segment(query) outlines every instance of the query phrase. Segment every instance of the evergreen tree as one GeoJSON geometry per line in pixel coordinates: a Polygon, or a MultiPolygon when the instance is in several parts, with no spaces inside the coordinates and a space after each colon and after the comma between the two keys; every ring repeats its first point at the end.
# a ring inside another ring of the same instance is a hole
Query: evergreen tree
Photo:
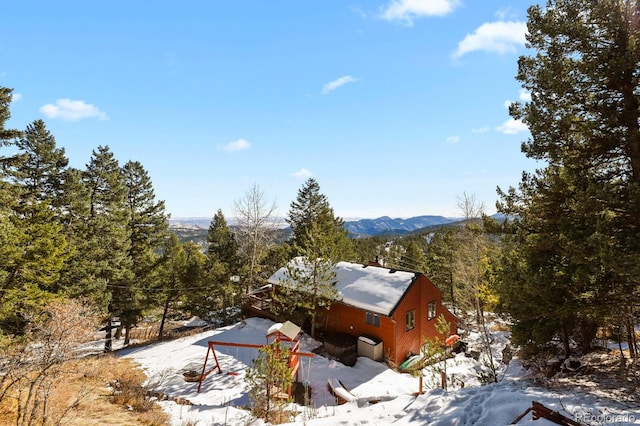
{"type": "Polygon", "coordinates": [[[459,227],[443,227],[433,232],[431,236],[426,255],[426,266],[425,273],[430,279],[443,293],[445,300],[450,303],[455,314],[457,303],[454,288],[454,267],[458,245],[457,233],[459,232],[459,227]]]}
{"type": "Polygon", "coordinates": [[[425,255],[424,250],[417,241],[412,239],[407,242],[404,252],[401,256],[400,263],[404,269],[415,271],[423,272],[425,269],[425,255]]]}
{"type": "Polygon", "coordinates": [[[156,201],[151,179],[141,163],[130,161],[123,166],[123,171],[127,193],[127,199],[129,214],[129,229],[131,242],[130,253],[134,263],[134,269],[137,274],[137,278],[141,277],[149,266],[144,261],[145,255],[162,245],[164,238],[167,234],[168,226],[168,219],[165,209],[164,201],[156,201]]]}
{"type": "Polygon", "coordinates": [[[70,257],[61,271],[60,285],[65,295],[73,299],[81,297],[88,299],[94,305],[106,310],[110,298],[110,294],[105,286],[105,282],[96,276],[98,269],[96,264],[98,260],[91,250],[100,243],[98,236],[92,233],[93,226],[90,220],[91,202],[91,195],[83,179],[83,171],[69,167],[64,173],[64,187],[63,198],[61,202],[64,207],[60,212],[63,230],[70,247],[70,257]]]}
{"type": "Polygon", "coordinates": [[[154,292],[155,299],[163,305],[163,311],[158,334],[159,339],[163,338],[165,323],[170,309],[175,302],[186,295],[189,284],[193,286],[197,285],[197,282],[189,283],[187,279],[188,263],[187,252],[174,233],[170,233],[164,243],[162,256],[158,265],[159,267],[153,272],[157,277],[155,281],[158,285],[154,292]]]}
{"type": "Polygon", "coordinates": [[[5,282],[5,304],[2,319],[6,327],[11,327],[13,332],[21,332],[25,312],[41,309],[53,299],[59,291],[58,283],[61,269],[69,255],[67,242],[54,207],[58,203],[62,189],[61,181],[63,170],[67,163],[64,152],[55,147],[55,139],[46,129],[42,121],[36,121],[33,125],[29,125],[23,137],[14,144],[20,150],[16,157],[19,161],[11,162],[6,170],[15,191],[19,191],[20,196],[18,202],[13,204],[13,213],[9,218],[18,232],[11,255],[6,258],[7,278],[5,282]]]}
{"type": "Polygon", "coordinates": [[[588,224],[590,220],[588,215],[582,217],[570,206],[579,194],[567,181],[569,175],[561,168],[549,167],[534,177],[529,175],[526,183],[521,184],[519,194],[512,190],[508,195],[504,195],[503,211],[509,211],[519,217],[516,222],[504,224],[511,235],[505,239],[505,250],[500,268],[498,292],[501,306],[514,318],[513,339],[515,343],[528,345],[532,349],[543,347],[555,336],[560,337],[566,357],[570,355],[570,339],[575,338],[586,351],[594,335],[593,324],[596,305],[606,306],[606,293],[597,290],[599,273],[596,269],[602,260],[598,258],[598,249],[593,245],[599,237],[588,224]],[[595,238],[590,242],[589,234],[595,238]]]}
{"type": "Polygon", "coordinates": [[[366,265],[369,261],[376,261],[382,263],[386,254],[384,249],[386,241],[383,237],[375,236],[374,237],[360,238],[352,240],[355,261],[366,265]]]}
{"type": "Polygon", "coordinates": [[[108,317],[105,350],[111,351],[111,319],[126,312],[129,307],[139,304],[140,293],[133,288],[132,260],[129,254],[131,245],[129,222],[130,214],[127,203],[127,187],[122,171],[112,152],[105,146],[99,146],[93,153],[87,168],[83,174],[83,181],[88,190],[90,202],[87,220],[88,232],[83,254],[88,259],[87,266],[92,278],[103,287],[108,299],[107,313],[108,317]]]}
{"type": "MultiPolygon", "coordinates": [[[[13,90],[5,87],[0,86],[0,149],[4,146],[10,145],[13,141],[21,136],[21,131],[14,129],[9,129],[5,128],[6,123],[11,117],[9,106],[11,102],[13,90]]],[[[7,157],[0,157],[3,166],[9,158],[7,157]]]]}
{"type": "MultiPolygon", "coordinates": [[[[168,219],[165,213],[163,200],[156,202],[151,180],[141,163],[129,161],[122,168],[126,189],[129,218],[128,223],[128,233],[130,240],[128,255],[132,263],[132,270],[137,289],[151,286],[154,275],[151,270],[157,265],[158,257],[157,253],[161,246],[168,230],[168,219]]],[[[138,304],[131,303],[124,308],[120,315],[121,321],[125,328],[125,344],[128,344],[130,327],[136,324],[142,316],[143,309],[154,300],[152,296],[138,290],[134,293],[141,293],[133,299],[138,301],[138,304]]]]}
{"type": "Polygon", "coordinates": [[[16,142],[16,146],[21,152],[21,161],[12,168],[12,177],[22,189],[21,196],[21,201],[23,205],[23,211],[27,215],[28,206],[44,201],[48,202],[53,207],[60,207],[60,203],[63,198],[65,171],[68,165],[68,161],[63,148],[57,148],[55,138],[46,128],[45,123],[41,120],[37,120],[28,125],[22,137],[16,142]]]}
{"type": "Polygon", "coordinates": [[[335,216],[326,196],[320,192],[320,186],[315,179],[309,178],[300,189],[296,199],[291,204],[287,219],[292,231],[292,246],[294,250],[292,257],[301,254],[300,250],[305,250],[310,243],[308,239],[314,225],[317,229],[313,232],[319,232],[323,235],[327,242],[331,242],[335,246],[336,260],[349,260],[355,256],[351,242],[348,237],[348,232],[344,227],[344,221],[340,218],[335,216]]]}
{"type": "Polygon", "coordinates": [[[335,287],[338,248],[333,240],[322,232],[319,224],[314,222],[308,230],[304,239],[306,246],[295,248],[301,255],[287,264],[287,278],[274,293],[275,310],[279,313],[284,313],[303,323],[308,322],[308,328],[312,337],[315,337],[317,319],[322,313],[322,309],[328,310],[333,302],[339,299],[339,295],[335,287]]]}
{"type": "MultiPolygon", "coordinates": [[[[242,265],[238,250],[238,244],[234,234],[230,230],[222,211],[218,210],[210,224],[207,235],[207,249],[205,265],[205,278],[212,289],[205,289],[206,293],[197,297],[202,305],[199,311],[209,312],[215,310],[220,310],[222,314],[222,321],[226,324],[228,308],[235,306],[239,302],[238,298],[242,292],[241,269],[242,265]],[[212,294],[215,300],[211,300],[212,294]]],[[[198,303],[197,299],[192,301],[193,305],[198,303]]]]}
{"type": "MultiPolygon", "coordinates": [[[[515,318],[514,337],[520,341],[542,345],[551,336],[561,336],[567,356],[570,351],[569,338],[582,342],[582,350],[587,350],[596,328],[610,318],[619,316],[631,332],[640,299],[640,222],[640,120],[638,65],[640,58],[640,33],[638,29],[639,2],[628,0],[590,1],[584,0],[548,1],[546,8],[537,5],[529,8],[527,41],[536,54],[519,58],[517,78],[532,95],[531,102],[512,105],[510,112],[514,118],[524,120],[531,132],[531,138],[521,146],[528,157],[544,162],[545,166],[533,174],[525,174],[517,190],[501,191],[500,211],[517,219],[505,228],[512,233],[509,249],[513,256],[505,256],[500,287],[504,306],[515,318]]],[[[629,346],[634,347],[632,331],[629,346]]]]}
{"type": "MultiPolygon", "coordinates": [[[[0,309],[3,309],[8,280],[10,276],[11,260],[19,257],[19,242],[21,238],[21,233],[16,221],[12,208],[19,198],[18,187],[8,181],[7,168],[11,163],[14,156],[5,157],[2,148],[11,144],[20,136],[20,131],[5,128],[6,122],[11,118],[9,107],[12,97],[12,89],[0,87],[0,235],[2,235],[2,244],[0,244],[0,309]]],[[[6,310],[11,311],[10,307],[6,310]]]]}
{"type": "Polygon", "coordinates": [[[55,222],[49,204],[43,202],[30,206],[30,217],[13,229],[19,229],[18,238],[7,242],[14,245],[5,254],[3,261],[6,274],[3,285],[4,292],[2,305],[0,309],[0,328],[10,331],[14,334],[21,334],[24,326],[24,314],[29,311],[40,309],[54,300],[58,292],[57,287],[60,272],[67,256],[67,245],[60,225],[55,222]]]}
{"type": "Polygon", "coordinates": [[[280,342],[276,341],[260,348],[258,356],[254,361],[252,368],[247,369],[245,380],[245,386],[251,402],[251,410],[253,414],[272,424],[287,423],[291,418],[291,411],[286,411],[291,401],[281,397],[293,383],[293,379],[289,365],[290,348],[285,346],[280,342]]]}

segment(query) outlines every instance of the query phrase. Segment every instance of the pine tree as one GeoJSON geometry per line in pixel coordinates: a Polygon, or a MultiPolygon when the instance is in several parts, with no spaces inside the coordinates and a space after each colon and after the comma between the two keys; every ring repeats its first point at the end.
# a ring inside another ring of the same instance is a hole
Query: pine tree
{"type": "Polygon", "coordinates": [[[382,262],[386,254],[384,249],[385,247],[386,240],[378,236],[373,237],[353,239],[352,241],[355,261],[361,263],[366,264],[370,261],[377,261],[382,262]]]}
{"type": "Polygon", "coordinates": [[[348,236],[348,232],[344,227],[344,221],[340,218],[335,216],[326,196],[320,192],[320,186],[315,179],[309,178],[300,189],[296,199],[291,204],[287,219],[292,231],[292,246],[294,250],[292,257],[300,254],[299,250],[304,250],[309,244],[308,239],[312,226],[316,226],[316,232],[323,234],[327,241],[335,245],[336,259],[341,260],[348,260],[354,256],[353,248],[348,236]]]}
{"type": "Polygon", "coordinates": [[[291,418],[291,412],[287,412],[287,407],[291,401],[280,396],[289,389],[293,382],[289,362],[290,348],[284,346],[281,342],[276,341],[259,349],[259,355],[254,361],[253,367],[248,369],[245,378],[245,386],[248,391],[251,402],[251,410],[253,414],[272,424],[287,423],[291,418]]]}
{"type": "Polygon", "coordinates": [[[60,285],[66,297],[76,299],[81,297],[86,299],[96,306],[106,310],[111,296],[105,285],[105,281],[97,276],[98,268],[96,264],[98,260],[93,252],[93,247],[99,247],[100,242],[99,237],[93,233],[93,225],[90,220],[91,202],[91,194],[83,179],[83,171],[69,167],[64,173],[64,188],[62,205],[66,206],[61,210],[61,223],[70,248],[71,255],[61,271],[60,285]]]}
{"type": "Polygon", "coordinates": [[[25,325],[24,318],[25,313],[32,310],[38,310],[54,300],[58,292],[57,287],[61,269],[67,256],[67,245],[60,225],[55,222],[50,206],[45,201],[31,206],[28,219],[23,220],[19,227],[18,238],[11,241],[13,246],[4,260],[5,270],[7,274],[3,284],[4,295],[0,315],[0,327],[15,334],[21,334],[25,325]]]}
{"type": "Polygon", "coordinates": [[[287,278],[274,293],[275,310],[279,313],[284,313],[303,323],[308,322],[311,336],[315,338],[317,318],[323,313],[323,309],[328,310],[333,302],[339,299],[339,295],[335,287],[336,275],[336,267],[338,252],[334,241],[321,232],[320,225],[314,222],[308,230],[304,239],[306,246],[295,248],[301,255],[287,264],[287,278]]]}
{"type": "Polygon", "coordinates": [[[450,303],[455,314],[457,303],[454,288],[454,268],[456,255],[458,247],[458,241],[457,234],[460,228],[454,227],[444,227],[435,231],[431,236],[426,255],[426,268],[425,273],[430,279],[443,293],[445,300],[450,303]]]}
{"type": "Polygon", "coordinates": [[[400,265],[405,269],[422,272],[425,270],[425,256],[423,248],[419,245],[417,241],[410,239],[407,243],[404,252],[401,256],[400,261],[400,265]]]}
{"type": "Polygon", "coordinates": [[[93,279],[102,286],[109,300],[107,310],[108,321],[105,350],[111,350],[111,318],[121,315],[126,312],[129,306],[139,304],[140,293],[132,287],[133,282],[132,261],[129,254],[131,245],[129,223],[130,217],[127,202],[127,189],[122,171],[112,152],[105,146],[99,146],[93,153],[89,163],[83,174],[83,181],[89,192],[89,214],[87,218],[88,232],[83,254],[88,261],[87,266],[93,279]]]}
{"type": "MultiPolygon", "coordinates": [[[[570,341],[572,337],[581,342],[584,348],[588,348],[592,336],[577,329],[581,322],[593,319],[585,305],[596,301],[592,299],[600,292],[589,293],[598,276],[597,271],[589,272],[600,262],[597,258],[597,250],[583,237],[593,233],[586,224],[588,216],[583,217],[584,223],[580,223],[578,215],[566,204],[580,195],[566,183],[569,176],[561,169],[550,167],[536,177],[529,176],[526,184],[521,184],[519,194],[512,191],[503,197],[505,204],[501,209],[516,215],[518,221],[506,224],[507,230],[513,233],[505,239],[505,249],[502,260],[498,290],[501,306],[514,318],[513,333],[514,343],[528,345],[533,351],[537,347],[543,347],[556,336],[560,337],[566,357],[571,354],[570,341]]],[[[592,327],[585,327],[585,332],[592,327]]]]}
{"type": "Polygon", "coordinates": [[[134,269],[137,274],[137,278],[141,277],[149,266],[144,263],[145,252],[152,251],[162,244],[168,229],[168,219],[165,209],[164,201],[156,201],[151,179],[141,163],[130,161],[123,166],[123,171],[127,193],[127,199],[129,214],[129,229],[131,241],[130,254],[134,262],[134,269]]]}
{"type": "Polygon", "coordinates": [[[182,302],[181,304],[184,309],[190,309],[190,304],[186,303],[187,295],[199,289],[202,284],[201,278],[204,261],[204,257],[198,246],[191,242],[180,243],[176,234],[170,233],[165,240],[162,250],[162,254],[157,267],[153,270],[154,280],[153,294],[155,301],[163,306],[163,311],[158,336],[159,340],[163,338],[164,328],[170,309],[178,302],[182,302]]]}
{"type": "MultiPolygon", "coordinates": [[[[157,252],[163,243],[168,231],[168,219],[165,213],[163,200],[156,202],[151,180],[141,163],[130,161],[123,166],[122,171],[126,188],[128,212],[129,216],[128,225],[128,233],[130,241],[128,255],[132,263],[132,270],[137,289],[152,286],[152,280],[155,276],[152,272],[158,261],[157,252]]],[[[138,301],[138,304],[131,303],[125,307],[120,316],[121,322],[125,328],[125,344],[128,344],[130,327],[136,324],[142,316],[143,311],[153,300],[153,296],[139,290],[131,292],[140,293],[132,299],[138,301]]]]}
{"type": "MultiPolygon", "coordinates": [[[[13,89],[0,86],[0,148],[9,144],[14,140],[21,136],[21,131],[14,129],[9,129],[5,128],[6,123],[11,117],[9,106],[13,96],[13,89]]],[[[0,158],[6,160],[5,156],[0,158]]]]}
{"type": "Polygon", "coordinates": [[[37,120],[28,125],[22,137],[16,142],[16,146],[21,152],[21,161],[12,168],[13,179],[23,188],[21,198],[22,204],[30,205],[37,202],[46,201],[54,207],[58,207],[63,197],[65,171],[69,165],[63,148],[57,148],[55,138],[47,129],[43,120],[37,120]]]}
{"type": "Polygon", "coordinates": [[[13,262],[20,257],[20,245],[23,240],[23,234],[20,228],[18,219],[13,209],[19,197],[19,188],[8,180],[7,167],[15,161],[15,156],[4,156],[3,147],[10,145],[20,136],[20,131],[4,127],[11,116],[9,107],[12,97],[12,89],[0,87],[0,233],[2,240],[0,247],[0,316],[4,317],[12,315],[13,309],[13,304],[8,302],[9,298],[7,294],[10,289],[8,284],[11,279],[12,271],[14,267],[13,262]]]}
{"type": "Polygon", "coordinates": [[[222,321],[226,324],[228,308],[236,306],[238,297],[242,293],[241,270],[242,265],[238,250],[238,244],[234,234],[230,230],[222,211],[218,210],[210,224],[207,235],[207,249],[205,265],[205,278],[212,289],[206,289],[207,294],[195,295],[200,301],[192,299],[193,306],[198,303],[202,305],[199,310],[203,312],[210,312],[214,310],[220,310],[222,314],[222,321]],[[211,300],[212,295],[216,300],[211,300]]]}
{"type": "Polygon", "coordinates": [[[60,150],[55,147],[55,139],[46,129],[42,121],[37,121],[27,127],[26,133],[15,144],[19,151],[16,157],[18,161],[11,162],[6,170],[13,187],[21,195],[13,207],[13,213],[10,217],[14,225],[13,229],[18,231],[12,256],[8,257],[5,264],[8,274],[5,284],[7,290],[5,296],[6,305],[3,320],[6,324],[12,323],[13,331],[19,333],[23,324],[24,313],[33,309],[37,310],[48,304],[59,292],[60,271],[69,255],[68,245],[55,207],[61,198],[63,171],[68,162],[64,156],[64,150],[60,150]]]}
{"type": "Polygon", "coordinates": [[[622,316],[627,328],[632,328],[640,295],[637,278],[640,274],[640,175],[640,84],[637,65],[640,60],[639,3],[631,0],[590,1],[582,0],[548,1],[546,8],[537,5],[529,8],[527,41],[536,55],[520,57],[517,78],[532,95],[531,102],[512,105],[510,112],[514,118],[523,120],[530,128],[531,138],[521,146],[528,158],[539,160],[546,166],[531,174],[525,174],[518,188],[502,192],[500,210],[516,218],[515,224],[506,227],[512,234],[509,249],[517,258],[505,255],[501,288],[504,306],[515,318],[514,338],[542,345],[550,336],[561,335],[566,353],[570,352],[569,339],[573,337],[582,342],[582,349],[587,350],[597,327],[622,316]]]}

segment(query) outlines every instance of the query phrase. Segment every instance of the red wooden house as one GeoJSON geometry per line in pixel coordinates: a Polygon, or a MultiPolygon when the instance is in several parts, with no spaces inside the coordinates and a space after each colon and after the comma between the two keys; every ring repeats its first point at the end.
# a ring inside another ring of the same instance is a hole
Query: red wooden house
{"type": "MultiPolygon", "coordinates": [[[[418,354],[426,339],[437,335],[435,328],[436,318],[442,313],[451,325],[450,335],[457,332],[458,319],[442,303],[442,292],[422,273],[395,270],[377,266],[343,262],[336,264],[336,280],[335,285],[340,297],[339,301],[333,303],[328,311],[324,311],[319,325],[324,331],[324,335],[339,334],[347,334],[365,341],[382,343],[385,358],[391,363],[399,364],[412,354],[418,354]]],[[[282,267],[268,281],[270,285],[277,286],[284,280],[291,281],[287,274],[287,267],[282,267]]]]}

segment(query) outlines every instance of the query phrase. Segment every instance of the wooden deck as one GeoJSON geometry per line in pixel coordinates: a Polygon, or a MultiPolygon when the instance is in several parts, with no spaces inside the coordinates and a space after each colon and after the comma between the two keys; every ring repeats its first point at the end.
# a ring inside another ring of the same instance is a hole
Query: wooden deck
{"type": "Polygon", "coordinates": [[[246,296],[244,305],[248,315],[251,316],[267,318],[278,322],[282,319],[273,313],[271,307],[272,309],[273,300],[271,294],[271,289],[259,291],[246,296]]]}

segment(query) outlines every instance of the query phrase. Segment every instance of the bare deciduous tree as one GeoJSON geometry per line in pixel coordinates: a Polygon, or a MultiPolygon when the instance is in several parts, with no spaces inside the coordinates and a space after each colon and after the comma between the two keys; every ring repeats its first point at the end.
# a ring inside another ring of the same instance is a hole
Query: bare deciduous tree
{"type": "Polygon", "coordinates": [[[21,426],[36,424],[43,425],[57,425],[88,395],[87,388],[82,388],[71,394],[61,392],[59,387],[64,385],[66,378],[79,374],[70,361],[79,356],[81,345],[93,338],[96,323],[94,313],[89,305],[80,301],[51,302],[42,312],[29,313],[27,318],[29,325],[22,343],[3,348],[2,355],[4,375],[0,379],[0,402],[12,398],[17,408],[15,424],[21,426]]]}
{"type": "Polygon", "coordinates": [[[235,201],[234,208],[237,222],[239,241],[242,249],[248,260],[249,268],[246,280],[247,289],[253,286],[256,281],[256,276],[259,271],[259,263],[265,249],[269,247],[273,242],[274,232],[277,227],[274,216],[277,206],[276,201],[270,202],[267,201],[264,193],[258,184],[254,184],[240,199],[235,201]]]}
{"type": "Polygon", "coordinates": [[[485,304],[491,296],[491,292],[485,276],[491,244],[483,230],[481,219],[484,214],[484,203],[476,201],[475,195],[464,194],[458,198],[458,206],[463,214],[465,221],[464,227],[458,234],[458,248],[454,268],[455,281],[453,285],[456,301],[461,305],[463,313],[473,311],[477,325],[480,329],[483,344],[486,355],[486,364],[491,373],[485,377],[484,381],[496,381],[496,371],[491,350],[491,335],[485,320],[485,304]]]}

